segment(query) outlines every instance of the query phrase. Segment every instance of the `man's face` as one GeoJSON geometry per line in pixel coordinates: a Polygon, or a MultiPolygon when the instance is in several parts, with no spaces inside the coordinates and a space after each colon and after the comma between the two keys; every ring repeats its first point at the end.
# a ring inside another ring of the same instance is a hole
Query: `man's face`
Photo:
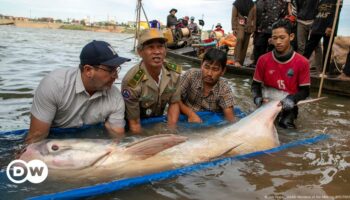
{"type": "Polygon", "coordinates": [[[176,14],[176,11],[172,11],[171,14],[174,15],[176,14]]]}
{"type": "Polygon", "coordinates": [[[91,78],[91,82],[96,91],[100,91],[110,89],[113,84],[118,77],[118,73],[120,69],[120,66],[119,66],[115,68],[111,68],[107,66],[100,65],[96,67],[93,67],[94,72],[91,78]]]}
{"type": "Polygon", "coordinates": [[[290,44],[294,37],[294,34],[288,34],[285,28],[278,28],[272,30],[272,42],[275,47],[276,51],[282,54],[286,53],[289,49],[291,45],[290,44]]]}
{"type": "Polygon", "coordinates": [[[162,41],[156,40],[154,40],[154,41],[150,43],[143,46],[143,48],[138,50],[139,55],[141,56],[146,67],[157,68],[161,68],[163,64],[165,56],[166,56],[166,50],[165,45],[162,41]]]}
{"type": "Polygon", "coordinates": [[[224,68],[223,70],[219,62],[216,62],[204,61],[201,66],[202,75],[202,79],[204,83],[211,85],[215,85],[219,79],[225,72],[224,68]]]}

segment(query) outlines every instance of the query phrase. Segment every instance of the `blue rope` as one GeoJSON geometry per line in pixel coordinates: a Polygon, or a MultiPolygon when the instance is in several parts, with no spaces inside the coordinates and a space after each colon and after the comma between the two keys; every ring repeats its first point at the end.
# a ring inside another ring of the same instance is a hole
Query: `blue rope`
{"type": "Polygon", "coordinates": [[[294,141],[269,150],[250,153],[248,154],[231,157],[218,159],[213,161],[197,164],[176,169],[147,175],[143,176],[119,180],[107,183],[100,184],[92,186],[79,188],[57,193],[43,195],[29,198],[29,199],[34,200],[57,199],[77,199],[90,197],[109,193],[114,192],[119,190],[134,187],[143,184],[150,183],[154,181],[159,181],[176,177],[196,171],[204,169],[209,168],[215,167],[224,164],[229,163],[233,161],[245,159],[261,155],[268,153],[273,153],[284,150],[290,148],[302,145],[307,145],[316,143],[320,141],[328,139],[331,136],[324,134],[322,134],[312,138],[294,141]]]}

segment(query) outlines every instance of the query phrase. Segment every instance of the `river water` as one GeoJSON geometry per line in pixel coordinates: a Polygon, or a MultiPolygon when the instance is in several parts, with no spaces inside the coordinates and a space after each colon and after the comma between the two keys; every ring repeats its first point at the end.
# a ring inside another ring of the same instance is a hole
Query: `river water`
{"type": "MultiPolygon", "coordinates": [[[[200,171],[173,179],[140,186],[106,195],[92,199],[240,199],[350,199],[350,130],[350,104],[348,98],[324,94],[329,97],[321,102],[301,106],[297,123],[298,131],[287,131],[278,129],[280,139],[282,143],[313,137],[323,133],[329,134],[331,138],[315,144],[296,147],[275,153],[229,163],[221,166],[200,171]]],[[[116,49],[119,55],[132,58],[132,62],[124,64],[119,78],[115,84],[120,88],[120,81],[129,68],[135,64],[141,59],[132,51],[133,41],[128,34],[104,33],[63,30],[20,28],[9,26],[0,26],[0,132],[28,128],[29,122],[30,108],[34,90],[45,75],[54,69],[64,67],[78,67],[80,50],[85,44],[94,39],[107,41],[116,49]]],[[[20,199],[41,194],[61,191],[68,188],[74,188],[74,185],[39,184],[13,184],[0,177],[0,199],[20,199]]],[[[237,104],[242,110],[249,113],[255,109],[250,97],[250,78],[227,75],[231,82],[234,90],[237,104]]],[[[21,136],[12,136],[0,135],[0,169],[3,174],[6,166],[13,158],[12,153],[22,141],[21,136]]],[[[187,69],[194,64],[181,60],[168,59],[182,65],[187,69]]],[[[317,95],[312,93],[313,98],[317,95]]]]}

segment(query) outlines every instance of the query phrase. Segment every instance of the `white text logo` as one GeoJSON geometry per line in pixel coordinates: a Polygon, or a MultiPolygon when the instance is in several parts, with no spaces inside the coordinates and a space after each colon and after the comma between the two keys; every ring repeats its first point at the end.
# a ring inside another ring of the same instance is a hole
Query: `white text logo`
{"type": "Polygon", "coordinates": [[[23,183],[27,180],[32,183],[36,183],[35,184],[43,182],[47,177],[48,175],[48,168],[46,164],[43,161],[39,160],[32,160],[28,163],[22,160],[14,160],[7,166],[6,173],[8,178],[14,183],[18,184],[23,183]]]}

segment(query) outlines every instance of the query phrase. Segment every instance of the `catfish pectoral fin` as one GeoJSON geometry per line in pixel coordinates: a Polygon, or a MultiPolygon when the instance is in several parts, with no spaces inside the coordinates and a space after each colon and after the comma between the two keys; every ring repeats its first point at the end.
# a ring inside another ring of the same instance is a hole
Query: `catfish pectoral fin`
{"type": "Polygon", "coordinates": [[[187,140],[187,137],[182,136],[178,135],[168,134],[160,134],[162,135],[157,135],[148,137],[133,143],[127,146],[126,151],[126,153],[128,153],[132,155],[136,155],[139,159],[145,159],[174,146],[184,142],[187,140]]]}

